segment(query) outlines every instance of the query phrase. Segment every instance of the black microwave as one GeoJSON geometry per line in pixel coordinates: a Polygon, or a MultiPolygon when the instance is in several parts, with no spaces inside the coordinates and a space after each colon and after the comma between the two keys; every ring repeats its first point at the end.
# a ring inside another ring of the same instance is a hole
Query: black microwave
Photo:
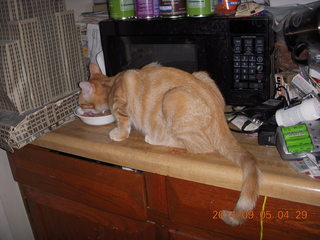
{"type": "Polygon", "coordinates": [[[101,40],[107,75],[112,76],[125,69],[138,68],[155,61],[165,66],[177,67],[191,73],[195,71],[203,70],[208,72],[218,85],[228,104],[233,105],[255,105],[272,97],[274,91],[273,68],[273,55],[274,49],[272,25],[271,18],[264,16],[242,18],[212,16],[203,18],[179,18],[175,19],[169,18],[143,19],[115,20],[106,20],[99,23],[100,28],[101,40]]]}

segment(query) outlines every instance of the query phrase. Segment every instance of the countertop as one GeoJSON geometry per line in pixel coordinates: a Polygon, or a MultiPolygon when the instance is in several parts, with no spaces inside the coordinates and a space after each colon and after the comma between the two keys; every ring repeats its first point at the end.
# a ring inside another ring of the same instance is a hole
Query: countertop
{"type": "MultiPolygon", "coordinates": [[[[234,190],[240,190],[242,177],[240,168],[217,153],[203,154],[195,154],[187,153],[181,149],[157,146],[150,145],[144,142],[144,137],[134,129],[127,140],[120,142],[115,142],[109,139],[108,133],[116,124],[112,124],[103,126],[90,126],[85,124],[78,119],[76,119],[42,136],[31,144],[54,150],[105,162],[140,170],[216,186],[234,190]]],[[[260,195],[264,195],[276,198],[318,206],[320,206],[320,181],[298,173],[286,162],[281,159],[275,147],[258,146],[256,138],[251,137],[241,134],[235,134],[235,136],[246,149],[256,156],[259,166],[263,173],[263,177],[260,195]]]]}

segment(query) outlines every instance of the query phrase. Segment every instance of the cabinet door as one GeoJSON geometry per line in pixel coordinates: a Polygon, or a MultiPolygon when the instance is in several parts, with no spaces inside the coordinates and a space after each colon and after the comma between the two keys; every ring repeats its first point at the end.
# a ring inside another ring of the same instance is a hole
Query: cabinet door
{"type": "Polygon", "coordinates": [[[45,149],[32,147],[24,147],[13,154],[9,154],[9,158],[14,177],[16,181],[25,185],[30,186],[41,191],[53,194],[57,196],[62,196],[67,199],[87,205],[94,208],[135,219],[140,220],[146,220],[146,195],[144,175],[137,173],[128,171],[102,164],[72,156],[66,156],[55,152],[51,152],[45,149]]]}
{"type": "Polygon", "coordinates": [[[245,214],[246,222],[239,226],[233,227],[225,224],[221,219],[221,210],[226,209],[231,211],[239,196],[239,192],[231,190],[168,177],[167,180],[167,195],[169,210],[169,217],[175,223],[182,224],[218,234],[224,235],[225,238],[204,238],[207,239],[232,239],[259,239],[260,231],[260,216],[262,216],[264,224],[263,235],[265,240],[272,239],[272,240],[289,238],[300,240],[319,239],[320,233],[320,207],[319,207],[272,198],[268,198],[265,206],[265,210],[261,213],[263,197],[259,198],[255,209],[245,214]]]}
{"type": "Polygon", "coordinates": [[[22,186],[23,193],[26,199],[26,203],[35,234],[38,239],[67,240],[98,239],[101,240],[151,240],[155,239],[155,228],[153,224],[141,221],[133,220],[128,218],[98,210],[89,206],[51,194],[42,192],[27,186],[22,186]]]}

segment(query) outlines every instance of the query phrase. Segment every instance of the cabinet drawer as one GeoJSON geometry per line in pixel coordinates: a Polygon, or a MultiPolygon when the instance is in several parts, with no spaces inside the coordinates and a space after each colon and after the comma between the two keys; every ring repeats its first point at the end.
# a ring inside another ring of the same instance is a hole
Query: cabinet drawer
{"type": "MultiPolygon", "coordinates": [[[[232,210],[238,199],[240,192],[226,189],[168,177],[167,180],[167,195],[169,210],[169,217],[175,222],[217,233],[222,234],[226,237],[238,239],[259,239],[260,231],[260,215],[262,207],[263,198],[262,196],[258,199],[256,207],[253,212],[248,212],[246,218],[246,222],[239,226],[235,227],[227,226],[220,218],[218,213],[222,210],[232,210]]],[[[290,236],[290,239],[316,239],[320,233],[320,208],[318,207],[268,197],[265,207],[264,214],[264,239],[282,239],[290,236]]]]}
{"type": "Polygon", "coordinates": [[[28,146],[17,151],[13,154],[9,154],[9,157],[14,177],[19,183],[68,199],[79,202],[98,209],[142,220],[146,218],[146,200],[144,175],[88,161],[75,157],[66,156],[40,148],[28,146]]]}
{"type": "Polygon", "coordinates": [[[90,239],[121,240],[156,240],[155,228],[154,224],[144,221],[135,220],[103,211],[98,210],[89,206],[51,194],[47,194],[24,185],[23,191],[29,211],[30,219],[37,239],[68,240],[90,239]]]}

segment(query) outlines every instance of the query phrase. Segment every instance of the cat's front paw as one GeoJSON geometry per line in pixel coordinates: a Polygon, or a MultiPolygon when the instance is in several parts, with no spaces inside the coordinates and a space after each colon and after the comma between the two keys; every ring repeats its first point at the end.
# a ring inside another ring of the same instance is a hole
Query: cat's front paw
{"type": "Polygon", "coordinates": [[[145,142],[149,144],[154,145],[153,141],[151,139],[147,134],[145,137],[145,142]]]}
{"type": "Polygon", "coordinates": [[[114,141],[122,141],[126,139],[127,137],[128,139],[128,133],[126,133],[123,131],[122,131],[117,127],[113,129],[109,132],[109,137],[114,141]]]}

